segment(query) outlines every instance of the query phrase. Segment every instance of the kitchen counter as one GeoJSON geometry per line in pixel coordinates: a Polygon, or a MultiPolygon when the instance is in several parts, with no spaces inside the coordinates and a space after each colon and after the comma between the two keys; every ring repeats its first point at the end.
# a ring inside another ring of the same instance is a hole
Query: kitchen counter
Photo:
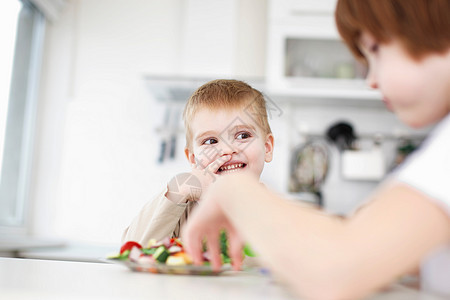
{"type": "Polygon", "coordinates": [[[64,242],[60,240],[56,240],[44,239],[34,237],[22,236],[18,235],[16,236],[0,235],[0,256],[17,257],[21,251],[38,250],[50,248],[59,249],[65,246],[64,242]]]}
{"type": "Polygon", "coordinates": [[[100,262],[109,254],[115,253],[119,251],[121,245],[113,246],[99,245],[76,243],[67,243],[61,247],[48,247],[34,248],[17,251],[16,258],[42,259],[53,260],[85,262],[100,262]]]}
{"type": "MultiPolygon", "coordinates": [[[[0,258],[0,299],[144,299],[181,299],[185,300],[194,299],[212,299],[216,300],[229,299],[243,299],[247,300],[256,299],[296,299],[284,286],[276,282],[269,276],[256,273],[227,271],[218,276],[202,276],[170,275],[133,272],[123,266],[114,264],[25,259],[9,258],[0,258]]],[[[397,300],[406,299],[410,300],[419,299],[424,300],[439,299],[413,289],[394,284],[391,288],[370,298],[374,300],[380,300],[393,299],[397,300]]]]}

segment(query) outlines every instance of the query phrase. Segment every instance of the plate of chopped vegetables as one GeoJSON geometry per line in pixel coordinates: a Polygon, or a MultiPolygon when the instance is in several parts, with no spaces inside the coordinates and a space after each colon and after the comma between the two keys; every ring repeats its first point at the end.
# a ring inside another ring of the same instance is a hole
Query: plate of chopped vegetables
{"type": "Polygon", "coordinates": [[[134,241],[129,241],[122,245],[119,253],[108,256],[108,261],[124,265],[134,271],[143,272],[169,274],[196,275],[217,275],[224,271],[231,270],[230,260],[227,253],[226,237],[221,239],[222,257],[224,264],[219,271],[214,271],[209,263],[207,252],[204,252],[204,261],[203,265],[193,265],[192,259],[184,250],[182,242],[176,238],[166,238],[160,241],[153,239],[144,247],[140,244],[134,241]]]}

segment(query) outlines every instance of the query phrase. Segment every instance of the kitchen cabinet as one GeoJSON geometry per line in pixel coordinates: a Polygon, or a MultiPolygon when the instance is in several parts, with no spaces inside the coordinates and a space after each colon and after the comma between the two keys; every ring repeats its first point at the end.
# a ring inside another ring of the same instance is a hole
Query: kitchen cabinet
{"type": "Polygon", "coordinates": [[[229,1],[217,0],[187,0],[183,2],[181,20],[180,62],[179,75],[199,77],[264,77],[264,68],[266,33],[266,1],[256,0],[233,0],[229,1]]]}
{"type": "Polygon", "coordinates": [[[381,95],[377,92],[366,87],[364,80],[367,70],[365,66],[355,60],[348,49],[341,41],[335,25],[334,16],[334,11],[336,0],[308,0],[304,1],[282,0],[270,0],[268,8],[268,38],[266,75],[268,92],[278,98],[305,98],[349,99],[355,99],[363,101],[381,101],[381,95]]]}

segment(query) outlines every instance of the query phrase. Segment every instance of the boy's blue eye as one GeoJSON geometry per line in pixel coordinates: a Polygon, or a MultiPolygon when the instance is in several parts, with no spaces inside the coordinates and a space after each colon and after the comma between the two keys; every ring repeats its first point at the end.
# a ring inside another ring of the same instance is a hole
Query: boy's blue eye
{"type": "Polygon", "coordinates": [[[217,139],[213,138],[209,138],[205,140],[204,139],[203,144],[209,145],[218,143],[217,139]]]}
{"type": "Polygon", "coordinates": [[[248,132],[241,132],[237,134],[236,139],[240,139],[241,140],[246,139],[251,137],[251,134],[248,132]]]}

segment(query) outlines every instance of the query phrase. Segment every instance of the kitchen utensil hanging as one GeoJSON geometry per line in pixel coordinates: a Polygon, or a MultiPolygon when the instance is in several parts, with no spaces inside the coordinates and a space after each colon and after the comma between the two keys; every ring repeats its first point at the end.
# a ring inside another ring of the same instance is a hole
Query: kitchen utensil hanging
{"type": "Polygon", "coordinates": [[[339,150],[340,151],[352,149],[354,143],[357,138],[354,132],[353,126],[349,123],[344,121],[340,121],[330,126],[327,130],[326,134],[329,139],[334,142],[339,150]]]}
{"type": "Polygon", "coordinates": [[[323,139],[316,139],[307,142],[294,150],[291,163],[290,190],[292,192],[302,192],[311,193],[317,196],[317,201],[319,206],[323,206],[323,200],[321,192],[321,187],[325,180],[329,167],[329,150],[325,140],[323,139]]]}
{"type": "Polygon", "coordinates": [[[178,124],[181,117],[181,109],[176,103],[166,102],[165,113],[162,126],[157,130],[161,136],[160,153],[158,159],[158,163],[163,163],[167,160],[174,160],[176,155],[177,136],[179,129],[178,124]]]}

